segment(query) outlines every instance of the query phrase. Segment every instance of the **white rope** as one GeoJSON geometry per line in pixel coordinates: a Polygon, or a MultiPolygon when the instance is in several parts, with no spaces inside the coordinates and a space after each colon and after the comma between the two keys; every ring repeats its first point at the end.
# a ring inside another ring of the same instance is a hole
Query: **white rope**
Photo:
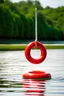
{"type": "Polygon", "coordinates": [[[37,8],[35,8],[35,41],[39,40],[38,39],[37,34],[37,8]]]}

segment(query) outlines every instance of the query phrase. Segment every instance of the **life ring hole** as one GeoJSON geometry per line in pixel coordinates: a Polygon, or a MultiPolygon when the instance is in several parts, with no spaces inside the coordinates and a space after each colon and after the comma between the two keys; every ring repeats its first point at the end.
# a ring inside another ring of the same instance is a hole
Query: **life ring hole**
{"type": "Polygon", "coordinates": [[[32,58],[36,59],[40,58],[41,54],[41,50],[39,48],[37,49],[31,49],[30,53],[32,58]]]}

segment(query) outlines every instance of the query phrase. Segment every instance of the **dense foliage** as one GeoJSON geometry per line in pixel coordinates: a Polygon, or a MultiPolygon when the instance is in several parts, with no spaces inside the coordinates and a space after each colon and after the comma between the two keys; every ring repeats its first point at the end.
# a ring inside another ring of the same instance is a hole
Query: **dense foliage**
{"type": "Polygon", "coordinates": [[[45,8],[42,7],[39,1],[32,1],[34,0],[30,1],[32,0],[22,1],[17,3],[13,3],[9,0],[0,0],[0,38],[7,39],[5,38],[12,39],[27,39],[25,40],[31,39],[35,39],[35,7],[37,7],[38,11],[38,39],[43,40],[64,40],[64,14],[63,10],[64,12],[64,7],[52,8],[51,8],[48,6],[45,8]]]}

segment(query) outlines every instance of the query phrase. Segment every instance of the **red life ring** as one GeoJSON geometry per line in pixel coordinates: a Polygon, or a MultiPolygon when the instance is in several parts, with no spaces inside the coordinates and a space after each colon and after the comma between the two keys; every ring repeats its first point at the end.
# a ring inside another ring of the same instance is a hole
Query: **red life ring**
{"type": "Polygon", "coordinates": [[[50,74],[43,71],[40,71],[36,70],[34,71],[33,71],[26,73],[23,74],[23,78],[26,79],[40,79],[44,80],[51,79],[51,75],[50,74]]]}
{"type": "Polygon", "coordinates": [[[33,42],[29,43],[25,50],[25,55],[28,61],[34,64],[38,64],[42,62],[43,62],[46,57],[47,54],[46,49],[43,45],[43,44],[37,41],[37,49],[38,47],[41,51],[41,54],[39,58],[35,59],[32,57],[31,58],[30,52],[33,47],[35,47],[36,43],[34,40],[33,42]]]}

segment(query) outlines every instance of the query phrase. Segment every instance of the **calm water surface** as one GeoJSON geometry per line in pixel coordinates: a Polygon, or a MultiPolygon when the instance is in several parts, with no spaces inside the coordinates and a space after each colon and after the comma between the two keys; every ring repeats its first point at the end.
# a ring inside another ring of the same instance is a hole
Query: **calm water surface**
{"type": "MultiPolygon", "coordinates": [[[[0,51],[0,96],[64,96],[64,50],[60,50],[56,49],[58,50],[47,50],[47,56],[46,60],[42,63],[37,65],[32,64],[27,61],[24,55],[24,51],[0,51]],[[42,80],[43,81],[33,80],[25,80],[22,78],[22,74],[29,71],[33,71],[31,70],[42,70],[51,74],[52,77],[51,80],[44,81],[42,80]]],[[[40,53],[39,50],[33,50],[32,49],[31,54],[34,58],[38,57],[40,53]]]]}

